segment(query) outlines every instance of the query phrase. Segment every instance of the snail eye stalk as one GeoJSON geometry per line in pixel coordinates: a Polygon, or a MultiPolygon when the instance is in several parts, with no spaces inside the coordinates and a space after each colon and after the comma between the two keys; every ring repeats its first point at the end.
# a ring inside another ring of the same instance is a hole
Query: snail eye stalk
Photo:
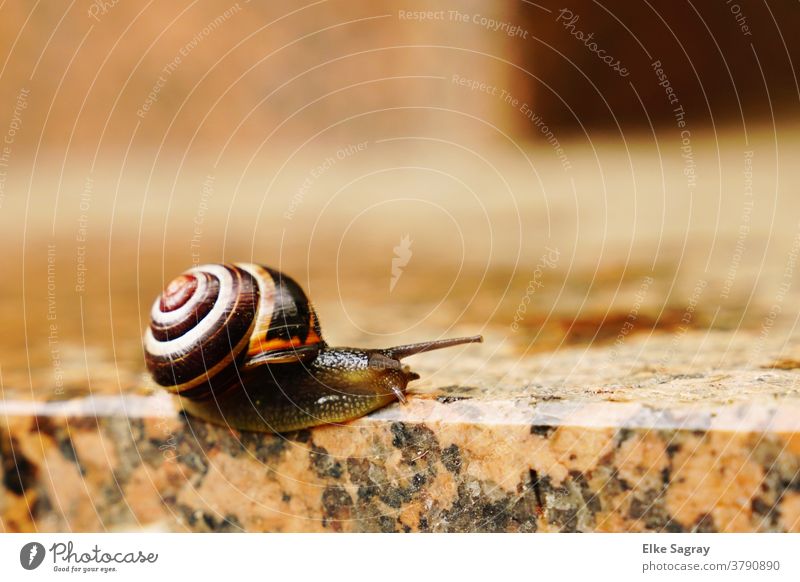
{"type": "Polygon", "coordinates": [[[483,337],[479,335],[465,337],[439,340],[404,345],[383,349],[378,351],[387,357],[399,360],[417,354],[470,343],[483,343],[483,337]]]}

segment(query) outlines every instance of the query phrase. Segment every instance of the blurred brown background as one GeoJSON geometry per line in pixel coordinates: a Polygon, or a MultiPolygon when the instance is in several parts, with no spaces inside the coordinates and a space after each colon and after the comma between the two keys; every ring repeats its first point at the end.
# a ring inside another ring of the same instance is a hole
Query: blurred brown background
{"type": "Polygon", "coordinates": [[[644,276],[655,275],[664,285],[649,297],[655,323],[663,313],[682,313],[699,279],[707,283],[702,299],[703,326],[758,327],[780,290],[798,231],[798,37],[800,6],[797,2],[499,2],[455,1],[179,2],[149,4],[120,0],[34,3],[8,0],[0,6],[0,220],[4,336],[0,364],[6,385],[52,385],[58,370],[67,370],[79,390],[95,375],[117,384],[121,368],[141,373],[140,335],[150,302],[166,280],[196,262],[252,259],[285,269],[310,288],[332,341],[381,344],[455,332],[495,332],[494,345],[533,350],[543,328],[559,339],[574,321],[589,344],[609,313],[628,313],[644,276]],[[521,332],[509,328],[546,249],[556,249],[561,258],[536,296],[521,332]],[[413,239],[413,255],[396,287],[390,287],[394,249],[406,235],[413,239]]]}
{"type": "MultiPolygon", "coordinates": [[[[533,108],[559,136],[605,128],[615,133],[671,123],[672,115],[650,65],[660,60],[693,124],[743,123],[797,112],[798,84],[796,70],[800,16],[796,2],[583,2],[376,2],[337,0],[310,3],[224,2],[174,2],[151,5],[120,0],[68,3],[4,2],[0,30],[0,51],[3,55],[1,102],[12,104],[23,87],[31,91],[25,134],[16,147],[34,150],[40,140],[47,150],[142,147],[203,148],[215,150],[222,139],[250,148],[275,130],[272,139],[324,130],[341,135],[349,129],[327,127],[350,116],[387,108],[392,112],[374,115],[370,121],[382,128],[447,126],[448,119],[435,108],[458,109],[517,137],[542,138],[536,128],[499,97],[453,83],[453,75],[503,89],[533,108]],[[627,70],[624,78],[604,63],[586,44],[593,42],[627,70]],[[416,106],[428,111],[392,111],[416,106]]],[[[463,129],[475,129],[470,121],[462,120],[463,129]]]]}

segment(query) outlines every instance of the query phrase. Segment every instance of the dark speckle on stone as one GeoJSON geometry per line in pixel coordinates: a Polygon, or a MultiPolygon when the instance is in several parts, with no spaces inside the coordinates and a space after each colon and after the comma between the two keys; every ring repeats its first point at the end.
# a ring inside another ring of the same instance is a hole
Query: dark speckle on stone
{"type": "MultiPolygon", "coordinates": [[[[63,425],[55,423],[51,418],[40,416],[36,416],[34,425],[38,431],[51,437],[55,443],[57,448],[63,457],[70,463],[76,466],[81,476],[86,476],[86,469],[81,465],[69,432],[63,425]]],[[[84,423],[78,421],[84,419],[74,419],[69,426],[74,430],[79,431],[84,423]]],[[[97,421],[94,419],[89,419],[88,430],[97,431],[97,421]]]]}
{"type": "Polygon", "coordinates": [[[717,533],[714,522],[713,517],[709,514],[705,514],[700,517],[697,521],[695,525],[692,529],[693,532],[702,533],[717,533]]]}
{"type": "Polygon", "coordinates": [[[84,468],[79,461],[73,442],[70,436],[67,434],[58,440],[57,445],[60,452],[65,459],[71,463],[75,464],[79,471],[81,476],[85,476],[86,472],[84,468]]]}
{"type": "Polygon", "coordinates": [[[183,512],[187,514],[187,521],[192,528],[199,531],[220,532],[238,532],[244,529],[236,516],[229,514],[223,517],[217,517],[212,514],[198,510],[193,511],[189,508],[183,508],[183,512]]]}
{"type": "Polygon", "coordinates": [[[381,516],[379,519],[380,531],[384,533],[390,533],[395,532],[395,519],[389,516],[381,516]]]}
{"type": "Polygon", "coordinates": [[[548,519],[549,523],[560,527],[560,531],[564,533],[573,533],[577,531],[578,519],[578,512],[577,508],[566,508],[562,509],[558,508],[553,508],[548,511],[548,519]]]}
{"type": "Polygon", "coordinates": [[[307,429],[303,429],[293,433],[289,433],[286,438],[293,441],[302,443],[306,443],[310,441],[311,437],[311,431],[307,429]]]}
{"type": "Polygon", "coordinates": [[[182,505],[178,507],[186,517],[186,521],[192,528],[197,529],[198,524],[202,522],[203,512],[200,510],[193,510],[188,506],[182,505]]]}
{"type": "Polygon", "coordinates": [[[145,437],[145,429],[144,420],[139,418],[125,418],[124,421],[129,431],[130,437],[132,439],[136,442],[141,442],[145,437]]]}
{"type": "Polygon", "coordinates": [[[3,481],[3,485],[12,493],[19,496],[24,495],[26,491],[34,486],[36,479],[37,467],[22,454],[16,441],[13,437],[9,437],[4,433],[0,433],[0,458],[2,459],[3,481]]]}
{"type": "Polygon", "coordinates": [[[587,480],[583,473],[576,471],[571,471],[570,475],[575,483],[579,486],[582,497],[586,507],[593,515],[602,510],[602,507],[599,495],[594,493],[591,489],[587,480]]]}
{"type": "Polygon", "coordinates": [[[645,515],[649,508],[648,506],[651,502],[634,497],[631,501],[629,512],[629,516],[635,519],[640,519],[645,515]]]}
{"type": "Polygon", "coordinates": [[[540,478],[536,470],[532,469],[529,472],[530,486],[534,494],[538,513],[542,511],[544,506],[544,499],[542,493],[542,478],[540,478]]]}
{"type": "Polygon", "coordinates": [[[350,476],[350,480],[355,484],[361,484],[370,480],[369,475],[370,461],[367,459],[355,457],[349,457],[346,462],[348,472],[350,476]]]}
{"type": "Polygon", "coordinates": [[[184,437],[199,442],[209,442],[209,424],[201,420],[197,419],[181,410],[179,414],[182,421],[186,426],[185,430],[180,432],[184,437]]]}
{"type": "Polygon", "coordinates": [[[508,499],[502,499],[492,503],[487,503],[482,506],[482,516],[483,520],[480,527],[485,530],[496,532],[501,532],[507,529],[510,516],[510,508],[508,504],[508,499]]]}
{"type": "Polygon", "coordinates": [[[751,507],[753,512],[758,515],[763,516],[764,521],[773,526],[777,525],[779,517],[780,510],[778,506],[770,504],[760,497],[754,497],[751,502],[751,507]]]}
{"type": "Polygon", "coordinates": [[[205,460],[205,456],[196,452],[188,452],[185,454],[180,455],[179,459],[180,463],[188,467],[199,474],[205,475],[208,469],[208,466],[205,460]]]}
{"type": "Polygon", "coordinates": [[[381,501],[390,507],[398,509],[405,503],[409,502],[412,497],[412,492],[410,488],[396,487],[389,486],[379,489],[380,493],[379,497],[381,501]]]}
{"type": "Polygon", "coordinates": [[[329,486],[324,491],[322,495],[322,505],[326,522],[330,522],[332,528],[337,531],[341,531],[341,521],[346,520],[350,518],[353,504],[352,499],[345,489],[337,486],[329,486]]]}
{"type": "Polygon", "coordinates": [[[792,479],[783,479],[781,482],[781,487],[786,490],[795,491],[800,492],[800,469],[795,474],[792,479]]]}
{"type": "Polygon", "coordinates": [[[425,426],[420,424],[415,424],[411,425],[401,422],[394,422],[391,426],[391,431],[393,435],[392,445],[401,450],[404,462],[413,466],[420,459],[424,456],[433,453],[438,457],[439,451],[439,444],[433,432],[425,426]]]}
{"type": "Polygon", "coordinates": [[[555,431],[557,427],[546,425],[531,425],[530,429],[530,433],[547,438],[555,431]]]}
{"type": "Polygon", "coordinates": [[[564,399],[560,396],[549,394],[547,395],[543,395],[538,398],[539,400],[544,402],[557,401],[563,400],[564,399]]]}
{"type": "Polygon", "coordinates": [[[440,388],[439,387],[439,391],[445,393],[455,393],[458,395],[462,395],[466,393],[478,392],[481,390],[477,387],[473,386],[468,386],[453,385],[440,388]]]}
{"type": "Polygon", "coordinates": [[[362,502],[367,502],[379,493],[379,488],[370,475],[372,464],[368,459],[356,458],[351,457],[347,459],[347,469],[351,482],[358,486],[357,492],[358,500],[362,502]]]}
{"type": "Polygon", "coordinates": [[[460,401],[465,400],[469,400],[471,397],[463,396],[441,396],[436,398],[437,401],[443,404],[449,404],[460,401]]]}
{"type": "Polygon", "coordinates": [[[325,448],[312,445],[310,456],[312,466],[317,476],[322,478],[327,477],[338,479],[342,476],[343,471],[341,463],[331,456],[325,448]]]}
{"type": "Polygon", "coordinates": [[[254,448],[256,458],[263,463],[268,464],[272,464],[283,454],[287,447],[287,441],[281,436],[271,436],[268,438],[264,438],[264,435],[257,433],[244,433],[242,434],[253,435],[260,438],[254,448]]]}
{"type": "Polygon", "coordinates": [[[207,513],[203,513],[202,518],[207,527],[210,531],[215,531],[215,523],[213,517],[207,513]]]}
{"type": "Polygon", "coordinates": [[[234,458],[238,457],[246,449],[246,445],[240,438],[238,434],[234,434],[230,432],[226,432],[220,434],[216,444],[219,450],[220,450],[234,458]]]}
{"type": "Polygon", "coordinates": [[[391,430],[393,437],[392,445],[397,448],[405,447],[410,439],[407,435],[406,427],[404,423],[400,422],[396,422],[391,425],[391,430]]]}
{"type": "Polygon", "coordinates": [[[227,514],[224,519],[218,531],[241,531],[244,529],[236,516],[231,514],[227,514]]]}
{"type": "Polygon", "coordinates": [[[375,485],[362,485],[358,487],[357,493],[359,500],[368,501],[374,497],[379,494],[379,488],[375,485]]]}
{"type": "Polygon", "coordinates": [[[662,491],[654,490],[650,490],[639,496],[632,497],[629,510],[629,516],[634,519],[640,519],[647,530],[674,533],[684,532],[684,528],[670,516],[664,505],[664,500],[662,491]]]}
{"type": "Polygon", "coordinates": [[[45,416],[35,416],[33,425],[38,432],[46,434],[52,436],[58,429],[54,422],[52,418],[45,416]]]}
{"type": "Polygon", "coordinates": [[[52,503],[49,497],[45,494],[39,494],[36,499],[33,507],[32,512],[34,516],[45,515],[53,509],[52,503]]]}
{"type": "Polygon", "coordinates": [[[441,457],[442,462],[446,469],[452,473],[459,474],[462,466],[462,460],[459,447],[455,444],[451,444],[451,445],[442,450],[441,457]]]}
{"type": "Polygon", "coordinates": [[[540,513],[540,507],[532,483],[526,483],[523,487],[522,493],[513,505],[510,514],[512,522],[516,525],[517,532],[528,533],[536,532],[538,528],[537,520],[540,513]]]}
{"type": "Polygon", "coordinates": [[[581,493],[573,487],[569,487],[566,480],[563,485],[553,486],[549,477],[545,476],[538,479],[539,498],[543,501],[545,518],[550,525],[557,526],[561,532],[569,533],[578,531],[579,521],[579,511],[585,504],[583,496],[577,497],[581,493]]]}
{"type": "Polygon", "coordinates": [[[617,447],[621,446],[624,442],[628,440],[633,433],[632,429],[626,428],[622,428],[617,431],[616,437],[617,443],[617,447]]]}
{"type": "Polygon", "coordinates": [[[516,502],[516,497],[512,495],[495,498],[490,498],[484,491],[497,491],[496,486],[491,484],[484,485],[478,481],[466,481],[458,484],[458,496],[451,507],[443,513],[442,518],[446,531],[453,532],[498,532],[507,531],[511,518],[511,505],[516,502]]]}
{"type": "Polygon", "coordinates": [[[618,496],[631,489],[630,485],[624,479],[620,477],[617,469],[613,467],[605,467],[599,471],[595,470],[595,474],[606,475],[606,477],[599,487],[599,493],[603,498],[610,499],[618,496]]]}

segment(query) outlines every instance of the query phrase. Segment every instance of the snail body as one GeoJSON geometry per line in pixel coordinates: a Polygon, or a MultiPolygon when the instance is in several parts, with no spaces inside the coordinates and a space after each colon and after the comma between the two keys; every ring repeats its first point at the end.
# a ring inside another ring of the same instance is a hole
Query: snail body
{"type": "Polygon", "coordinates": [[[151,321],[144,337],[145,362],[155,382],[177,396],[186,412],[202,419],[241,430],[285,432],[317,425],[350,421],[397,400],[404,402],[408,382],[420,378],[400,361],[410,355],[461,344],[483,341],[480,336],[432,341],[383,349],[334,348],[324,342],[317,314],[300,285],[280,271],[250,263],[204,265],[190,269],[170,282],[150,309],[151,321]]]}

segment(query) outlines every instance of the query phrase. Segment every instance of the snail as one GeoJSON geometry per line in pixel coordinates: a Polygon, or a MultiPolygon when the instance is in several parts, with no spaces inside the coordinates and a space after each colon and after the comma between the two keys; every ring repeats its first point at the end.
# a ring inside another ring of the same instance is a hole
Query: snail
{"type": "Polygon", "coordinates": [[[405,404],[407,384],[420,377],[400,362],[405,357],[441,348],[482,341],[481,336],[437,340],[382,349],[330,348],[323,339],[319,319],[301,286],[282,272],[256,263],[208,264],[190,269],[172,280],[152,305],[150,324],[144,335],[145,363],[155,382],[177,396],[185,412],[203,420],[241,430],[280,433],[318,425],[350,421],[397,400],[405,404]]]}

